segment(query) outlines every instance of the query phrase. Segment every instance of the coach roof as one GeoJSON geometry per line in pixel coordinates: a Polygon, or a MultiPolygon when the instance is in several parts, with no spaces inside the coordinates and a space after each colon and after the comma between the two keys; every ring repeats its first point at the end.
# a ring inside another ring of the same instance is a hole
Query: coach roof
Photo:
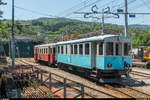
{"type": "Polygon", "coordinates": [[[102,35],[100,36],[96,36],[88,38],[78,39],[76,40],[64,41],[56,43],[56,45],[67,44],[76,43],[87,42],[100,40],[104,40],[110,38],[123,38],[132,40],[132,39],[124,37],[125,36],[113,35],[102,35]]]}
{"type": "Polygon", "coordinates": [[[53,43],[49,43],[49,44],[37,45],[34,47],[43,47],[54,46],[57,44],[53,43]]]}

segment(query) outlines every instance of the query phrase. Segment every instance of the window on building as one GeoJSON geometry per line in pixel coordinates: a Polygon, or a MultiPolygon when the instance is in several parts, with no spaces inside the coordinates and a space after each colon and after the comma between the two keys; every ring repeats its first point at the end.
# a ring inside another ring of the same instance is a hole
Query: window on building
{"type": "Polygon", "coordinates": [[[113,42],[108,42],[106,45],[106,55],[113,55],[113,42]]]}
{"type": "Polygon", "coordinates": [[[85,46],[85,55],[89,55],[89,43],[86,43],[85,46]]]}
{"type": "Polygon", "coordinates": [[[129,43],[124,43],[124,56],[129,56],[129,52],[131,49],[131,47],[129,43]]]}
{"type": "Polygon", "coordinates": [[[103,55],[103,42],[100,42],[99,45],[99,55],[103,55]]]}
{"type": "Polygon", "coordinates": [[[71,54],[73,54],[73,45],[71,45],[71,54]]]}
{"type": "Polygon", "coordinates": [[[80,44],[79,47],[79,54],[82,55],[83,55],[83,44],[80,44]]]}
{"type": "Polygon", "coordinates": [[[64,49],[62,45],[61,47],[61,54],[65,53],[64,52],[64,49]]]}
{"type": "Polygon", "coordinates": [[[78,54],[78,50],[77,45],[74,45],[74,54],[78,54]]]}

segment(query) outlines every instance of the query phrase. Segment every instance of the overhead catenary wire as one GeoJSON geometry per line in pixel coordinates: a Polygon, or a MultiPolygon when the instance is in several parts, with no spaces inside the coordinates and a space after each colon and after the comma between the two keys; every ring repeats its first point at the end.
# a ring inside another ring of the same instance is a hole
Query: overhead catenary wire
{"type": "Polygon", "coordinates": [[[68,13],[69,12],[73,12],[71,11],[89,2],[93,0],[86,0],[82,2],[77,4],[78,5],[74,5],[74,6],[63,11],[58,14],[61,15],[62,15],[67,12],[68,13]]]}
{"type": "Polygon", "coordinates": [[[87,5],[85,5],[85,6],[78,9],[72,12],[67,14],[64,16],[62,17],[67,17],[71,16],[74,12],[77,12],[82,10],[95,4],[103,0],[97,0],[87,5]]]}

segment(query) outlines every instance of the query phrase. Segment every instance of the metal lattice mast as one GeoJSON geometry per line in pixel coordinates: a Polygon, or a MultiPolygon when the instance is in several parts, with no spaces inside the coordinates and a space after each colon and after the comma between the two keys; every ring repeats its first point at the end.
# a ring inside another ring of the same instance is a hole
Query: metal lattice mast
{"type": "Polygon", "coordinates": [[[125,37],[128,37],[128,5],[127,0],[125,0],[125,37]]]}
{"type": "Polygon", "coordinates": [[[11,42],[11,46],[12,60],[12,68],[15,68],[15,49],[14,36],[14,0],[12,0],[12,33],[11,42]]]}

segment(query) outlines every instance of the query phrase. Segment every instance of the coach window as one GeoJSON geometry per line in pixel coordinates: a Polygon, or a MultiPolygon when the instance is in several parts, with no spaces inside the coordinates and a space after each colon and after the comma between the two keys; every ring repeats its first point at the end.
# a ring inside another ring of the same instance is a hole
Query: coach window
{"type": "Polygon", "coordinates": [[[47,47],[46,50],[46,55],[48,52],[47,51],[47,47]]]}
{"type": "Polygon", "coordinates": [[[73,54],[73,45],[69,46],[71,47],[71,54],[73,54]]]}
{"type": "Polygon", "coordinates": [[[129,43],[124,43],[124,56],[129,56],[129,52],[131,49],[131,47],[129,43]]]}
{"type": "Polygon", "coordinates": [[[74,54],[77,54],[78,52],[77,45],[74,45],[74,54]]]}
{"type": "Polygon", "coordinates": [[[100,42],[99,45],[99,50],[98,48],[99,52],[99,55],[103,55],[103,42],[100,42]]]}
{"type": "Polygon", "coordinates": [[[82,55],[83,55],[83,44],[79,44],[79,54],[82,55]]]}
{"type": "Polygon", "coordinates": [[[61,47],[61,54],[65,53],[64,52],[64,49],[62,45],[61,47]]]}
{"type": "Polygon", "coordinates": [[[89,55],[89,43],[86,43],[85,46],[85,55],[89,55]]]}
{"type": "Polygon", "coordinates": [[[113,55],[113,42],[108,42],[106,45],[106,55],[113,55]]]}

